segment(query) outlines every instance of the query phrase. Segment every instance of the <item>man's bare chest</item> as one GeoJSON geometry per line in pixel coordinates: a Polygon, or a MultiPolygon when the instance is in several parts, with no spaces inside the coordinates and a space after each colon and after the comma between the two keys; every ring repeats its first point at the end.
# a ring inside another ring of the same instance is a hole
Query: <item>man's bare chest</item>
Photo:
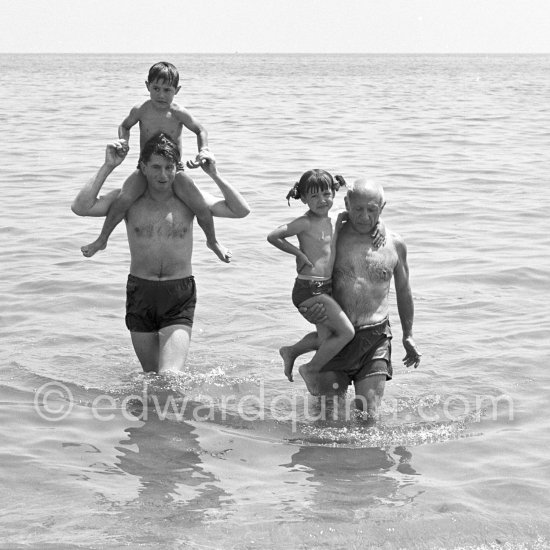
{"type": "Polygon", "coordinates": [[[152,204],[145,202],[136,204],[132,206],[128,214],[128,227],[129,233],[136,238],[147,239],[184,239],[187,235],[192,225],[193,215],[189,209],[182,203],[174,199],[169,204],[161,205],[152,204]]]}
{"type": "Polygon", "coordinates": [[[337,260],[333,270],[340,276],[351,278],[356,280],[360,279],[376,283],[381,283],[390,281],[397,262],[397,254],[393,246],[390,242],[384,247],[377,249],[371,244],[367,244],[359,242],[345,242],[343,240],[338,243],[339,248],[343,244],[343,253],[337,255],[337,260]]]}

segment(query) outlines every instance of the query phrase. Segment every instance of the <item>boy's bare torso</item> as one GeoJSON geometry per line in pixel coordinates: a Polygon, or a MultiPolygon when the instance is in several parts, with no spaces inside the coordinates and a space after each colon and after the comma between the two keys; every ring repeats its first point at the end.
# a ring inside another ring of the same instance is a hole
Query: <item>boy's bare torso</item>
{"type": "Polygon", "coordinates": [[[140,134],[140,150],[142,150],[146,142],[154,135],[159,132],[163,132],[169,135],[177,144],[180,151],[182,151],[182,133],[183,123],[179,115],[181,111],[178,105],[173,103],[168,109],[159,109],[154,106],[151,100],[146,100],[139,108],[139,114],[138,114],[140,134]]]}
{"type": "Polygon", "coordinates": [[[355,327],[377,323],[385,319],[389,312],[388,297],[392,276],[398,261],[398,256],[393,235],[388,231],[386,243],[384,247],[377,249],[373,246],[371,237],[367,235],[361,235],[353,230],[348,223],[342,229],[339,236],[333,273],[333,296],[355,327]]]}

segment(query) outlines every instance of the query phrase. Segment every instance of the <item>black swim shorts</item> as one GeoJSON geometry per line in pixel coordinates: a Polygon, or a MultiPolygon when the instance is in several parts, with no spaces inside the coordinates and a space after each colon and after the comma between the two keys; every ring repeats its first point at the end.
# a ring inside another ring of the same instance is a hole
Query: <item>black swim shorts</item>
{"type": "Polygon", "coordinates": [[[332,293],[332,279],[322,280],[313,280],[296,278],[292,293],[292,300],[294,305],[298,308],[303,302],[312,297],[322,294],[327,294],[330,296],[332,293]]]}
{"type": "Polygon", "coordinates": [[[388,318],[377,324],[358,328],[353,339],[335,356],[326,364],[322,367],[321,372],[334,371],[345,373],[348,377],[348,383],[356,382],[373,375],[382,374],[386,376],[386,380],[391,380],[393,372],[391,362],[391,343],[392,335],[388,318]]]}
{"type": "Polygon", "coordinates": [[[126,327],[133,332],[156,332],[164,327],[174,325],[184,325],[192,327],[197,298],[194,276],[179,279],[159,281],[139,278],[129,274],[127,284],[126,315],[126,327]]]}

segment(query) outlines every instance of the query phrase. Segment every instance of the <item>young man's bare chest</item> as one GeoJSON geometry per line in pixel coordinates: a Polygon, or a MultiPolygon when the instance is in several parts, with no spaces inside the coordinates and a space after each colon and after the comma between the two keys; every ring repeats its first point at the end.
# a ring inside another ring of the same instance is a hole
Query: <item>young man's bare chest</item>
{"type": "Polygon", "coordinates": [[[193,220],[193,214],[183,203],[174,197],[165,201],[159,202],[148,198],[142,197],[131,207],[128,213],[128,228],[129,236],[139,239],[151,239],[172,240],[185,239],[190,231],[193,220]]]}

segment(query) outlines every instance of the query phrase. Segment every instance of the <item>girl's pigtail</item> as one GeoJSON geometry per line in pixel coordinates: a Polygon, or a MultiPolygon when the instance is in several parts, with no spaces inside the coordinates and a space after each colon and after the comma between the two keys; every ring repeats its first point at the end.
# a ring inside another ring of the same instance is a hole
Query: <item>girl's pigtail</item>
{"type": "Polygon", "coordinates": [[[300,198],[300,194],[298,190],[298,186],[299,184],[297,181],[294,186],[291,188],[286,197],[289,207],[290,205],[290,199],[298,199],[300,198]]]}
{"type": "Polygon", "coordinates": [[[342,186],[346,186],[346,182],[343,176],[339,175],[335,175],[334,178],[335,182],[335,191],[338,191],[342,186]]]}

